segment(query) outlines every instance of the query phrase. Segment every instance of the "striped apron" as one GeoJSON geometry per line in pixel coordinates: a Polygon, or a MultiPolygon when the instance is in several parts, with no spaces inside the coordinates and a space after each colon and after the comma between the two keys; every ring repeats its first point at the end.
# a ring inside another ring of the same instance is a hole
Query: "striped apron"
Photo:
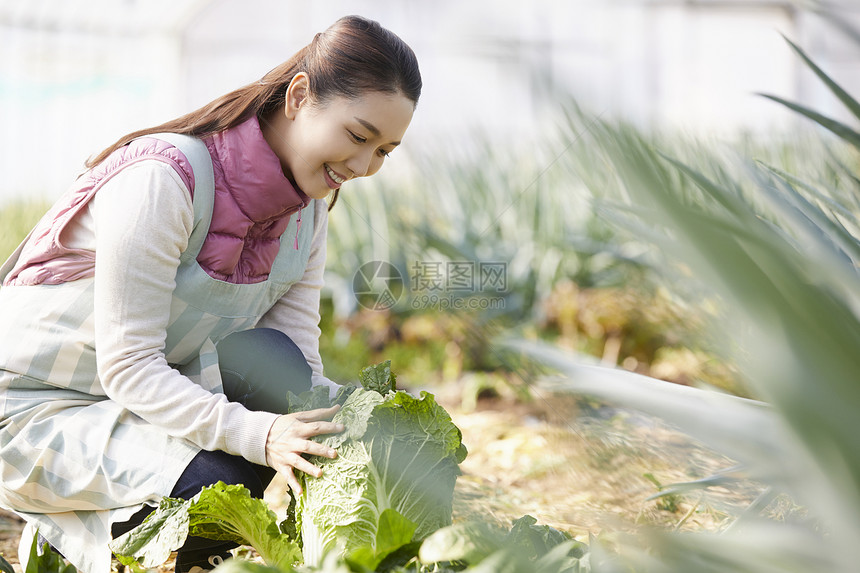
{"type": "MultiPolygon", "coordinates": [[[[168,495],[199,447],[149,424],[106,397],[97,375],[94,341],[94,279],[88,278],[57,285],[15,286],[0,288],[0,477],[0,505],[18,513],[82,572],[108,572],[110,567],[110,523],[126,520],[145,503],[156,504],[162,496],[168,495]]],[[[254,284],[232,284],[213,279],[195,262],[211,222],[214,195],[213,172],[208,150],[200,140],[174,134],[157,134],[184,152],[195,172],[194,229],[178,266],[164,353],[169,364],[211,392],[223,392],[215,344],[231,333],[252,328],[290,286],[302,278],[309,257],[314,225],[298,227],[294,216],[281,238],[281,247],[267,281],[254,284]]],[[[303,217],[314,221],[315,201],[311,201],[303,217]]]]}

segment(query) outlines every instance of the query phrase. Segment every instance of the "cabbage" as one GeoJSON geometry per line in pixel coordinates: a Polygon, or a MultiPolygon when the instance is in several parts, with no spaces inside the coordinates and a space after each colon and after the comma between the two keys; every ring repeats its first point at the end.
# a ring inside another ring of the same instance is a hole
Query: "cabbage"
{"type": "Polygon", "coordinates": [[[121,563],[135,570],[155,568],[166,561],[172,552],[181,547],[189,535],[253,546],[268,565],[288,570],[301,559],[301,552],[296,542],[279,530],[276,516],[261,499],[252,497],[248,489],[240,485],[230,485],[220,482],[205,488],[199,494],[188,500],[164,497],[157,508],[137,527],[112,541],[109,546],[121,563]]]}
{"type": "Polygon", "coordinates": [[[466,451],[460,431],[432,394],[421,392],[419,398],[395,389],[389,362],[364,369],[359,377],[364,387],[352,390],[333,420],[346,426],[344,432],[323,438],[323,443],[338,449],[337,459],[312,457],[310,461],[324,470],[321,478],[302,475],[303,492],[295,501],[293,519],[302,544],[305,564],[317,566],[328,552],[335,551],[372,569],[387,555],[404,545],[421,540],[440,528],[451,524],[454,486],[466,451]]]}
{"type": "MultiPolygon", "coordinates": [[[[405,561],[417,554],[419,541],[441,528],[451,524],[454,486],[467,451],[461,442],[461,434],[445,410],[425,391],[418,398],[394,388],[395,378],[388,362],[364,369],[359,376],[364,388],[343,387],[334,399],[343,406],[333,419],[345,425],[344,433],[319,438],[339,451],[336,460],[311,456],[310,461],[324,469],[321,479],[298,472],[304,493],[291,503],[286,520],[279,524],[263,500],[252,498],[248,489],[238,485],[214,484],[190,500],[164,498],[157,509],[139,526],[109,545],[124,565],[154,567],[163,562],[192,535],[253,546],[267,564],[288,572],[303,559],[306,565],[318,566],[326,554],[336,552],[360,570],[374,570],[385,561],[405,561]]],[[[291,412],[331,406],[327,387],[319,387],[300,396],[289,395],[291,412]]]]}

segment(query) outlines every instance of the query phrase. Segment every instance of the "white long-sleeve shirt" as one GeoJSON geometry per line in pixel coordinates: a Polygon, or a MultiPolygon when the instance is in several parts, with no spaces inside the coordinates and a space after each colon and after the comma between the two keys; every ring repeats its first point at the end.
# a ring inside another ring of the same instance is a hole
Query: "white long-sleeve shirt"
{"type": "MultiPolygon", "coordinates": [[[[96,252],[95,338],[100,378],[108,397],[174,436],[186,438],[205,449],[219,449],[242,456],[255,463],[265,464],[265,440],[276,415],[262,412],[252,412],[202,388],[168,365],[163,352],[176,269],[193,225],[193,206],[187,190],[175,169],[160,161],[144,161],[127,167],[103,185],[85,210],[64,230],[63,242],[70,247],[90,249],[96,252]],[[129,189],[134,189],[134,199],[129,198],[129,189]]],[[[314,232],[309,260],[303,277],[262,318],[256,326],[274,328],[287,334],[299,347],[312,370],[313,385],[338,386],[324,376],[319,350],[319,307],[325,262],[328,215],[325,203],[318,200],[314,220],[314,232]]]]}

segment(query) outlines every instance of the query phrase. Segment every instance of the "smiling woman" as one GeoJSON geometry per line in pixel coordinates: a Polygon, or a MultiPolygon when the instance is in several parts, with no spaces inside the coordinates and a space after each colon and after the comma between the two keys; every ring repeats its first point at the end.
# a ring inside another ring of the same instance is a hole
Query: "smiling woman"
{"type": "MultiPolygon", "coordinates": [[[[243,485],[259,498],[277,471],[298,492],[297,470],[318,477],[322,471],[303,457],[304,453],[335,459],[336,451],[311,439],[345,429],[330,421],[336,407],[287,415],[287,392],[298,393],[313,386],[337,386],[324,376],[319,351],[319,308],[329,210],[346,181],[376,173],[406,133],[422,87],[415,54],[397,36],[369,19],[343,17],[282,65],[255,81],[173,121],[127,135],[89,161],[89,170],[79,177],[0,270],[0,318],[5,326],[0,333],[0,506],[15,512],[82,571],[109,571],[109,539],[136,526],[163,496],[190,498],[217,481],[243,485]]],[[[175,569],[181,573],[212,566],[232,545],[193,537],[179,551],[175,569]]]]}
{"type": "Polygon", "coordinates": [[[338,191],[342,184],[353,178],[374,175],[381,167],[384,160],[399,144],[412,118],[414,102],[401,93],[369,92],[356,98],[336,97],[322,103],[315,101],[311,94],[307,74],[301,73],[295,76],[287,89],[286,105],[263,120],[262,131],[263,135],[280,160],[286,175],[308,195],[316,199],[324,198],[333,190],[338,191]]]}
{"type": "MultiPolygon", "coordinates": [[[[201,138],[236,126],[253,114],[258,118],[266,140],[281,160],[285,175],[295,184],[289,156],[295,169],[301,162],[308,168],[310,162],[302,158],[305,146],[317,144],[304,138],[298,141],[288,141],[285,136],[291,129],[290,123],[309,117],[329,124],[344,123],[339,127],[357,144],[368,144],[368,138],[361,133],[366,130],[381,147],[379,153],[384,156],[400,143],[421,94],[422,80],[414,53],[400,38],[377,23],[357,16],[349,16],[340,19],[287,61],[272,70],[257,82],[234,91],[191,113],[158,126],[129,134],[88,162],[89,167],[97,165],[120,147],[139,137],[160,132],[172,132],[201,138]],[[392,134],[389,142],[375,122],[392,134]],[[337,111],[353,111],[356,115],[343,114],[336,120],[337,111]],[[301,107],[309,112],[298,117],[301,107]],[[348,109],[329,110],[332,105],[348,109]]],[[[330,207],[336,202],[339,189],[335,188],[330,207]]],[[[377,168],[364,174],[372,175],[377,168]]]]}

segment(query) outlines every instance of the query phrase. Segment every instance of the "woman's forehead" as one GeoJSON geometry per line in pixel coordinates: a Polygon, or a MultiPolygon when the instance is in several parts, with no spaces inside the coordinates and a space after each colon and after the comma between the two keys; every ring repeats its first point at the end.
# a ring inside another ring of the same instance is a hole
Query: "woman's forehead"
{"type": "Polygon", "coordinates": [[[341,116],[342,120],[352,121],[366,129],[369,135],[394,143],[399,143],[408,126],[411,121],[414,110],[414,104],[410,99],[400,93],[368,92],[356,98],[336,97],[328,104],[328,110],[341,116]]]}

